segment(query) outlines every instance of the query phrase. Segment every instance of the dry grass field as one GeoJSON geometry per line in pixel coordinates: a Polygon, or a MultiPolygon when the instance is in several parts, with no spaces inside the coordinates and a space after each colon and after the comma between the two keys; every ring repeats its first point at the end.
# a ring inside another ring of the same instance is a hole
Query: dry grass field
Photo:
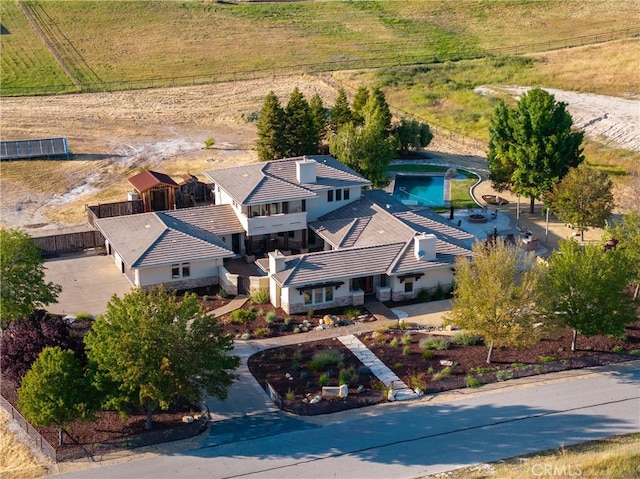
{"type": "Polygon", "coordinates": [[[0,457],[0,476],[4,479],[34,479],[44,477],[51,466],[51,462],[42,454],[32,450],[26,445],[30,442],[23,437],[27,435],[16,424],[11,422],[11,416],[2,408],[0,408],[0,457]]]}

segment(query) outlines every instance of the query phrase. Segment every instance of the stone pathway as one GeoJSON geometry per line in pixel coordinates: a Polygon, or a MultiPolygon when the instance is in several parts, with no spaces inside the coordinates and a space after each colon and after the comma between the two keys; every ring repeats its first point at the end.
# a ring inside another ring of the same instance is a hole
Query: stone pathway
{"type": "Polygon", "coordinates": [[[366,347],[360,340],[350,333],[349,335],[337,337],[365,366],[369,368],[374,375],[387,387],[392,387],[395,393],[395,400],[404,400],[416,398],[418,394],[410,388],[389,368],[366,347]]]}

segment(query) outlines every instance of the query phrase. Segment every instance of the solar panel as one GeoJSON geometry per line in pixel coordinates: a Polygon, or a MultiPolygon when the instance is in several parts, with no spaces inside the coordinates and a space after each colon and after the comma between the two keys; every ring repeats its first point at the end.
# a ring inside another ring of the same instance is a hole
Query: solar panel
{"type": "Polygon", "coordinates": [[[64,157],[69,160],[69,152],[66,138],[47,138],[45,139],[19,140],[0,142],[0,160],[7,160],[28,159],[43,158],[64,157]]]}

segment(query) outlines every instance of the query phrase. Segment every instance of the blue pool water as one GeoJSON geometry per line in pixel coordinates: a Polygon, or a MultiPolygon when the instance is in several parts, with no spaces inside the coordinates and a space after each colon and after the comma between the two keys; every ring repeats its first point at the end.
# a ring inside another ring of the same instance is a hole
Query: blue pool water
{"type": "Polygon", "coordinates": [[[429,175],[396,175],[393,196],[406,204],[415,204],[425,206],[441,206],[445,205],[444,196],[444,175],[435,176],[429,175]]]}

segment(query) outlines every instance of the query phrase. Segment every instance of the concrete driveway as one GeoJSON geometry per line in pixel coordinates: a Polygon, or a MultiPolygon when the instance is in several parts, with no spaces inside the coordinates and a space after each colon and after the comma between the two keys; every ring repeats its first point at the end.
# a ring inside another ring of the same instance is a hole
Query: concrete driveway
{"type": "Polygon", "coordinates": [[[74,315],[81,312],[96,316],[104,313],[109,299],[115,294],[121,297],[132,289],[132,284],[121,274],[110,256],[89,254],[65,256],[45,261],[45,280],[53,282],[62,286],[62,290],[57,304],[49,305],[46,310],[57,314],[74,315]]]}

